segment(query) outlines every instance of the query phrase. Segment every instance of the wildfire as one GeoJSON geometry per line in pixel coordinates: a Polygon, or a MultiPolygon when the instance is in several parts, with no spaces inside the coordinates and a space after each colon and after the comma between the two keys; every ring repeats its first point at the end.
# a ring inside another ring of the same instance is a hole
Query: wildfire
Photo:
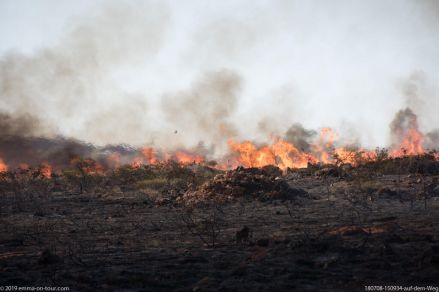
{"type": "Polygon", "coordinates": [[[317,161],[311,154],[300,151],[292,144],[280,138],[276,138],[273,144],[263,146],[258,148],[256,145],[249,141],[245,141],[242,143],[237,143],[232,140],[228,142],[230,148],[235,154],[233,166],[237,164],[246,167],[261,167],[269,165],[276,165],[282,169],[306,167],[309,162],[317,161]]]}
{"type": "Polygon", "coordinates": [[[82,159],[78,157],[76,157],[71,160],[70,164],[80,171],[80,172],[93,175],[94,174],[100,174],[105,172],[105,168],[99,163],[94,160],[90,159],[82,159]]]}
{"type": "Polygon", "coordinates": [[[391,151],[391,156],[394,157],[399,157],[407,155],[417,155],[424,154],[425,150],[422,145],[423,139],[423,134],[420,132],[415,128],[411,128],[407,130],[407,132],[398,148],[391,151]]]}
{"type": "MultiPolygon", "coordinates": [[[[317,136],[304,132],[306,138],[305,143],[291,141],[301,141],[302,137],[300,131],[297,138],[293,135],[285,139],[273,134],[270,142],[261,145],[248,140],[244,141],[228,140],[229,153],[221,158],[217,158],[213,161],[209,161],[209,157],[196,152],[198,151],[184,149],[172,150],[149,147],[140,148],[135,156],[128,151],[126,155],[118,152],[113,152],[107,155],[99,156],[96,160],[79,157],[73,158],[70,162],[71,166],[82,173],[93,174],[103,173],[108,169],[118,168],[127,163],[134,168],[138,168],[144,165],[154,165],[170,161],[174,161],[182,165],[197,164],[205,164],[218,169],[225,170],[235,168],[239,166],[259,168],[270,165],[276,166],[283,170],[290,168],[305,168],[310,164],[332,164],[339,165],[348,164],[356,166],[366,162],[389,157],[393,158],[427,154],[423,146],[424,137],[418,128],[417,116],[408,108],[398,112],[391,124],[391,133],[394,144],[389,150],[373,151],[357,147],[340,147],[340,145],[347,145],[339,141],[339,134],[331,128],[322,128],[317,136]]],[[[52,167],[48,161],[43,161],[37,169],[44,177],[50,178],[52,174],[52,167]]],[[[36,165],[23,163],[13,163],[8,160],[9,168],[31,169],[36,165]]],[[[0,158],[0,172],[8,172],[8,165],[0,158]]],[[[66,166],[51,161],[56,170],[66,166]]],[[[435,159],[439,161],[439,153],[431,152],[435,159]]],[[[231,134],[224,131],[224,135],[231,134]]]]}
{"type": "Polygon", "coordinates": [[[8,167],[0,157],[0,172],[6,172],[8,169],[8,167]]]}
{"type": "Polygon", "coordinates": [[[52,174],[52,168],[48,162],[46,161],[45,161],[40,165],[39,170],[42,175],[47,178],[51,178],[52,174]]]}
{"type": "Polygon", "coordinates": [[[147,164],[156,164],[158,160],[157,161],[156,152],[153,148],[148,147],[144,147],[142,150],[142,154],[143,154],[145,161],[146,159],[147,164]]]}
{"type": "Polygon", "coordinates": [[[177,151],[175,154],[176,161],[182,164],[188,164],[195,163],[199,164],[204,162],[205,160],[203,156],[194,154],[192,154],[179,150],[181,151],[177,151]]]}
{"type": "MultiPolygon", "coordinates": [[[[335,143],[339,136],[336,132],[329,128],[321,129],[318,141],[310,146],[310,152],[299,149],[294,145],[280,138],[275,138],[272,144],[261,146],[259,147],[255,144],[249,141],[238,143],[232,140],[228,141],[229,146],[234,155],[231,165],[236,166],[240,165],[246,167],[262,167],[268,165],[275,165],[284,170],[288,168],[305,168],[309,163],[338,164],[350,164],[354,166],[358,165],[360,162],[373,161],[377,159],[377,153],[374,151],[366,150],[362,148],[356,149],[349,149],[345,147],[335,147],[335,143]]],[[[415,129],[410,129],[407,133],[398,149],[391,150],[391,157],[399,157],[405,155],[419,155],[425,153],[422,143],[423,137],[421,133],[415,129]]],[[[436,159],[439,159],[439,154],[435,154],[436,159]]]]}
{"type": "Polygon", "coordinates": [[[136,157],[136,159],[135,157],[131,163],[131,167],[134,168],[139,168],[141,167],[143,163],[142,158],[138,157],[136,157]]]}
{"type": "Polygon", "coordinates": [[[320,131],[320,140],[324,145],[327,148],[331,148],[336,140],[338,139],[338,134],[331,129],[326,127],[327,128],[322,128],[320,131]]]}
{"type": "Polygon", "coordinates": [[[138,168],[143,165],[155,165],[159,163],[173,160],[183,165],[192,164],[192,163],[199,164],[204,163],[206,159],[204,156],[192,153],[188,151],[183,150],[179,150],[174,152],[163,151],[159,151],[153,148],[149,147],[145,147],[141,149],[141,155],[132,159],[131,167],[138,168]]]}
{"type": "Polygon", "coordinates": [[[346,164],[350,164],[354,166],[358,165],[360,161],[373,161],[377,159],[377,154],[375,151],[371,151],[367,150],[361,148],[357,150],[351,150],[344,148],[336,148],[333,153],[337,160],[336,163],[346,164]]]}

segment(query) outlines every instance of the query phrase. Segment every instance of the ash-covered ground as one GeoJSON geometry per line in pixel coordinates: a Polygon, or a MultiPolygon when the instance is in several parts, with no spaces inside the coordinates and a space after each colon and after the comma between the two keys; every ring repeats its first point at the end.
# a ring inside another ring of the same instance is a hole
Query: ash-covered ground
{"type": "Polygon", "coordinates": [[[439,286],[439,163],[428,157],[406,157],[387,161],[378,161],[354,168],[350,166],[316,166],[282,172],[276,167],[257,169],[240,168],[225,172],[196,165],[182,166],[173,162],[137,168],[123,167],[103,175],[83,172],[66,172],[46,177],[36,169],[2,173],[0,181],[1,190],[0,221],[0,286],[67,286],[72,291],[364,291],[366,285],[439,286]]]}

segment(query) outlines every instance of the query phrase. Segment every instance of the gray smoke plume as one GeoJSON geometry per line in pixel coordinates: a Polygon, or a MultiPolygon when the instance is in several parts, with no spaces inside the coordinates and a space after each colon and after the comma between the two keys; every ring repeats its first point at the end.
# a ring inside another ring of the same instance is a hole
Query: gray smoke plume
{"type": "Polygon", "coordinates": [[[113,73],[124,66],[137,63],[157,52],[161,45],[168,21],[167,10],[160,5],[135,1],[125,2],[109,2],[99,11],[82,20],[75,28],[68,31],[57,46],[40,50],[29,56],[14,52],[4,55],[0,60],[0,109],[9,113],[14,117],[29,114],[44,122],[33,126],[32,131],[35,135],[51,135],[62,134],[101,143],[117,142],[127,138],[127,133],[131,133],[130,142],[138,142],[134,137],[145,130],[141,121],[147,115],[145,98],[129,95],[115,85],[111,78],[113,73]],[[120,99],[125,95],[127,103],[122,104],[114,104],[110,101],[120,99]],[[136,103],[141,105],[136,108],[142,111],[141,115],[130,109],[136,103]],[[101,119],[105,119],[105,128],[112,128],[111,134],[106,129],[101,130],[103,123],[101,119]],[[133,125],[137,126],[138,132],[125,130],[133,125]],[[115,114],[117,118],[111,118],[111,111],[115,114]],[[122,119],[119,112],[125,112],[122,119]],[[48,129],[45,125],[52,125],[48,129]]]}
{"type": "Polygon", "coordinates": [[[42,128],[41,124],[39,120],[33,116],[29,114],[25,114],[13,116],[9,114],[0,112],[0,140],[8,136],[21,136],[25,137],[34,135],[41,128],[42,128]]]}
{"type": "Polygon", "coordinates": [[[407,133],[408,130],[413,129],[418,130],[418,126],[417,117],[415,113],[409,108],[405,108],[405,109],[398,111],[395,116],[390,125],[391,136],[392,142],[395,146],[399,145],[407,133]]]}
{"type": "Polygon", "coordinates": [[[313,130],[308,130],[304,128],[301,124],[295,123],[297,124],[294,124],[289,128],[285,134],[285,140],[293,144],[299,149],[303,151],[309,152],[311,150],[310,147],[312,140],[317,134],[317,132],[313,130]]]}
{"type": "Polygon", "coordinates": [[[405,103],[407,107],[411,109],[415,112],[422,112],[425,105],[425,100],[424,93],[422,92],[425,87],[426,77],[424,72],[420,71],[413,71],[409,77],[402,85],[402,89],[405,99],[405,103]]]}
{"type": "Polygon", "coordinates": [[[439,129],[437,129],[427,133],[424,137],[424,146],[426,149],[433,150],[439,150],[439,129]]]}
{"type": "MultiPolygon", "coordinates": [[[[173,149],[192,148],[199,152],[219,155],[227,150],[227,139],[234,138],[238,141],[248,139],[263,143],[270,141],[270,135],[281,135],[286,132],[286,139],[306,150],[315,133],[297,125],[287,130],[292,123],[300,121],[306,128],[335,127],[344,121],[356,125],[363,138],[369,128],[380,135],[380,146],[386,143],[388,118],[401,104],[401,92],[393,89],[395,80],[418,68],[402,86],[406,109],[399,112],[391,126],[392,143],[398,143],[407,128],[414,127],[431,131],[437,123],[438,91],[432,84],[438,84],[436,53],[438,24],[437,1],[419,1],[403,0],[401,4],[378,1],[340,1],[338,5],[328,5],[324,2],[280,1],[260,1],[250,7],[247,1],[218,2],[213,5],[198,1],[186,3],[159,1],[113,1],[106,1],[101,10],[91,11],[71,24],[57,44],[26,54],[15,51],[0,56],[0,114],[0,131],[11,146],[13,136],[27,145],[43,141],[28,142],[33,138],[49,138],[59,142],[59,135],[76,139],[72,144],[83,145],[88,150],[90,145],[77,141],[86,141],[98,145],[126,143],[173,149]],[[419,114],[419,120],[410,116],[419,114]]],[[[56,145],[57,151],[38,150],[41,158],[61,153],[68,138],[56,145]]],[[[80,146],[66,147],[67,156],[83,153],[94,156],[97,150],[82,151],[80,146]]],[[[436,141],[433,130],[425,139],[429,146],[436,141]]]]}
{"type": "Polygon", "coordinates": [[[240,93],[242,80],[239,75],[232,71],[223,69],[223,70],[207,73],[199,80],[188,90],[164,96],[162,100],[162,109],[166,118],[176,130],[179,135],[184,135],[183,139],[200,139],[208,141],[220,147],[226,143],[227,139],[235,135],[235,130],[231,122],[231,116],[235,113],[238,103],[238,94],[240,93]]]}

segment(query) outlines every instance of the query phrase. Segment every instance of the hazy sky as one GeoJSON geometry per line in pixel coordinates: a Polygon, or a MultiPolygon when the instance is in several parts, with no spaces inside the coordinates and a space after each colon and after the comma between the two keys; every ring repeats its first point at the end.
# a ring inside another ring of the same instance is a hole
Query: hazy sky
{"type": "Polygon", "coordinates": [[[409,105],[418,114],[421,128],[426,131],[436,128],[439,123],[439,55],[439,1],[392,0],[360,1],[253,1],[132,1],[0,0],[0,110],[13,115],[31,114],[40,120],[42,126],[41,135],[60,134],[98,143],[151,143],[170,146],[193,145],[200,141],[221,144],[221,137],[231,135],[239,139],[266,139],[272,133],[283,134],[290,125],[299,122],[307,128],[333,127],[350,140],[357,138],[366,146],[386,146],[389,141],[389,125],[396,111],[409,105]]]}

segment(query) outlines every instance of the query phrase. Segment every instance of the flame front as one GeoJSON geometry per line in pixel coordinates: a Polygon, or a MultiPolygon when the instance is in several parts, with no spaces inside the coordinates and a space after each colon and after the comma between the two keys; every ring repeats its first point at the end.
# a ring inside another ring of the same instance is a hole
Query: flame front
{"type": "Polygon", "coordinates": [[[199,164],[204,162],[205,160],[204,156],[189,153],[184,151],[177,151],[175,154],[175,160],[180,163],[183,164],[190,164],[195,163],[199,164]]]}
{"type": "Polygon", "coordinates": [[[228,141],[229,146],[235,155],[232,159],[232,165],[240,165],[246,167],[263,167],[269,165],[276,165],[282,169],[291,168],[299,168],[306,167],[309,162],[317,161],[311,154],[300,151],[292,144],[280,138],[275,138],[275,140],[272,144],[263,146],[258,148],[255,144],[249,141],[245,141],[242,143],[237,143],[232,140],[228,141]]]}
{"type": "Polygon", "coordinates": [[[415,128],[411,128],[409,129],[408,129],[401,143],[397,149],[393,149],[391,152],[391,156],[394,157],[400,157],[406,155],[420,155],[425,153],[425,150],[422,145],[423,139],[423,134],[415,128]]]}
{"type": "MultiPolygon", "coordinates": [[[[334,164],[338,165],[349,164],[356,166],[365,162],[377,160],[378,156],[394,158],[400,157],[426,154],[423,144],[424,136],[418,129],[416,118],[412,117],[403,127],[399,127],[396,136],[398,142],[381,156],[380,152],[354,147],[339,147],[339,134],[330,128],[322,128],[319,135],[315,138],[313,143],[308,141],[304,149],[285,139],[272,134],[270,143],[260,145],[248,140],[239,142],[232,139],[228,140],[229,153],[215,161],[210,161],[208,157],[189,150],[180,149],[172,151],[147,147],[139,149],[136,156],[121,154],[117,152],[107,154],[99,162],[92,159],[77,157],[70,160],[71,166],[83,173],[94,174],[104,173],[108,169],[115,169],[120,167],[124,164],[129,164],[134,168],[138,168],[144,165],[153,165],[163,163],[172,160],[182,165],[197,164],[205,164],[215,168],[225,170],[235,168],[239,166],[246,167],[254,167],[258,168],[270,165],[276,166],[283,170],[290,168],[305,168],[310,164],[334,164]]],[[[12,167],[24,169],[32,168],[32,164],[21,163],[8,165],[0,158],[0,172],[5,172],[12,167]]],[[[52,177],[52,167],[48,161],[42,161],[38,168],[41,175],[48,178],[52,177]]],[[[435,159],[439,161],[439,153],[431,152],[435,159]]],[[[54,163],[54,168],[58,170],[64,167],[54,163]]]]}

